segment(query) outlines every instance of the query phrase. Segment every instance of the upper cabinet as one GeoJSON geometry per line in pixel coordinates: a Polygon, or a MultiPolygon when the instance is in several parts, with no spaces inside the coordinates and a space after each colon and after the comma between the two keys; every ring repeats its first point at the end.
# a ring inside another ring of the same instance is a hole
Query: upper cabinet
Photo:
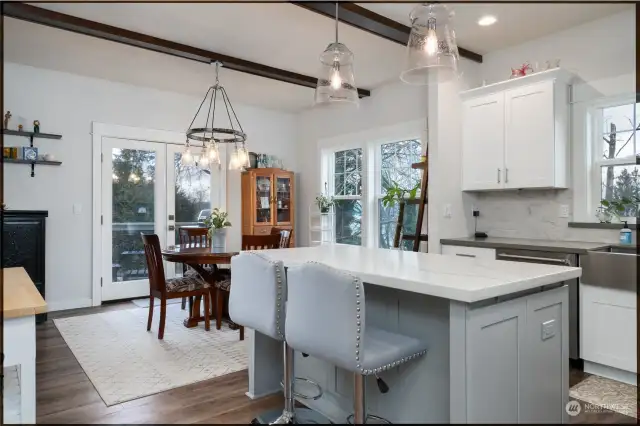
{"type": "Polygon", "coordinates": [[[569,85],[572,75],[563,70],[555,69],[467,91],[461,94],[463,101],[462,189],[466,191],[535,188],[567,188],[569,172],[569,85]]]}

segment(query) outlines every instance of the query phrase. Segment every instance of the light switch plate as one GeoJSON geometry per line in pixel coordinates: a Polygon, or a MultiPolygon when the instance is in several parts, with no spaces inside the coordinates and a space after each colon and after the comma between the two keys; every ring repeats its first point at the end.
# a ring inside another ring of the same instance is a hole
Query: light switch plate
{"type": "Polygon", "coordinates": [[[542,340],[544,340],[548,339],[552,337],[556,334],[556,320],[548,320],[550,321],[543,322],[542,325],[542,340]]]}
{"type": "Polygon", "coordinates": [[[568,218],[569,216],[569,206],[565,204],[559,206],[559,217],[562,218],[568,218]]]}
{"type": "Polygon", "coordinates": [[[78,203],[74,203],[73,206],[73,213],[76,215],[78,215],[82,213],[82,205],[78,203]]]}
{"type": "Polygon", "coordinates": [[[447,218],[451,218],[452,216],[452,209],[450,204],[446,204],[444,207],[444,217],[447,218]]]}

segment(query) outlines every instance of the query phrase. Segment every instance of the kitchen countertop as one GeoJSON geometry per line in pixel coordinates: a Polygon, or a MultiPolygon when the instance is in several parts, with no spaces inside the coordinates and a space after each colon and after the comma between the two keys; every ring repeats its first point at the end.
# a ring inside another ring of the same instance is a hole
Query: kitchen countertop
{"type": "Polygon", "coordinates": [[[47,308],[47,304],[38,291],[23,267],[3,268],[3,299],[2,314],[5,319],[23,317],[46,312],[47,308]]]}
{"type": "Polygon", "coordinates": [[[508,262],[490,259],[467,258],[427,253],[371,248],[339,244],[323,245],[324,246],[268,250],[258,252],[274,260],[280,260],[288,267],[294,267],[308,261],[316,261],[357,276],[366,283],[469,303],[518,292],[579,277],[581,273],[581,268],[525,263],[508,262]]]}
{"type": "Polygon", "coordinates": [[[495,248],[520,249],[581,254],[587,254],[588,251],[595,250],[603,250],[609,247],[616,246],[618,244],[613,244],[597,242],[567,241],[532,239],[490,237],[481,239],[472,237],[462,237],[464,238],[441,239],[440,243],[444,245],[448,245],[472,247],[495,248]]]}

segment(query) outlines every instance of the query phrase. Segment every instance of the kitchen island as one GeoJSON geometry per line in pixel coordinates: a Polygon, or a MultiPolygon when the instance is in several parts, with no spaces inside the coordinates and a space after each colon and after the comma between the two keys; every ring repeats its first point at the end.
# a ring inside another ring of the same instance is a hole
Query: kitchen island
{"type": "MultiPolygon", "coordinates": [[[[518,263],[342,245],[337,244],[308,248],[269,250],[260,252],[273,259],[283,261],[286,267],[293,267],[307,261],[317,261],[360,277],[365,284],[366,322],[380,328],[420,338],[430,343],[425,357],[385,372],[380,376],[391,387],[387,394],[380,393],[373,378],[367,381],[367,411],[396,423],[556,422],[568,422],[565,406],[568,400],[569,369],[568,338],[568,293],[563,281],[581,276],[581,268],[518,263]]],[[[296,354],[295,376],[311,378],[322,386],[324,393],[320,399],[299,401],[341,424],[353,410],[353,379],[351,374],[321,360],[296,354]]],[[[279,391],[282,374],[282,344],[258,333],[249,330],[249,397],[256,398],[279,391]]],[[[331,307],[327,307],[327,316],[331,315],[331,307]]]]}

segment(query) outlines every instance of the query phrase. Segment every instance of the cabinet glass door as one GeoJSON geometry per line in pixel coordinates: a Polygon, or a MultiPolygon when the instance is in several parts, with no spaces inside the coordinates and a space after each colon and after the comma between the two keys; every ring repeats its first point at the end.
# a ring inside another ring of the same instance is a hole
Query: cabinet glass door
{"type": "Polygon", "coordinates": [[[277,213],[276,220],[277,224],[287,224],[291,223],[292,213],[292,197],[291,178],[288,176],[276,176],[275,187],[276,194],[275,203],[275,208],[277,213]]]}
{"type": "Polygon", "coordinates": [[[257,175],[255,178],[255,186],[254,190],[255,198],[254,203],[256,211],[255,216],[256,225],[264,225],[273,223],[272,219],[273,215],[272,204],[273,197],[272,192],[272,175],[257,175]]]}

